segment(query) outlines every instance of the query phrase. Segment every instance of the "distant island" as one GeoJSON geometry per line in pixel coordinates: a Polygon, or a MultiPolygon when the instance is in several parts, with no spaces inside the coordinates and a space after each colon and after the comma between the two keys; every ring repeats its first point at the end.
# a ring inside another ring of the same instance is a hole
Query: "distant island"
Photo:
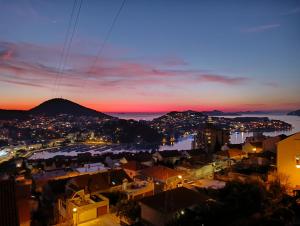
{"type": "Polygon", "coordinates": [[[250,115],[258,115],[265,114],[269,114],[272,112],[266,111],[245,111],[229,112],[225,112],[218,110],[213,110],[211,111],[202,111],[203,114],[210,116],[236,116],[247,115],[245,114],[250,115]]]}
{"type": "Polygon", "coordinates": [[[300,116],[300,109],[298,110],[296,110],[288,113],[287,115],[289,115],[300,116]]]}
{"type": "Polygon", "coordinates": [[[211,122],[215,126],[220,128],[229,130],[231,132],[269,132],[289,130],[293,127],[291,124],[278,120],[273,120],[266,117],[251,117],[247,116],[243,117],[222,117],[228,114],[222,115],[222,112],[215,110],[213,115],[209,112],[200,112],[188,110],[188,111],[177,112],[177,111],[170,112],[151,121],[147,122],[152,128],[157,128],[159,132],[169,139],[175,138],[175,140],[180,137],[188,134],[192,134],[197,133],[198,130],[206,126],[208,121],[208,117],[211,116],[211,122]]]}
{"type": "Polygon", "coordinates": [[[267,117],[240,117],[245,112],[225,112],[217,110],[200,112],[191,110],[183,111],[173,111],[150,121],[140,120],[141,121],[120,119],[92,109],[85,107],[66,99],[59,98],[55,98],[46,101],[35,107],[29,110],[0,110],[0,122],[2,126],[2,133],[13,140],[20,143],[24,141],[43,143],[55,139],[64,139],[64,142],[100,142],[118,144],[140,144],[144,147],[149,144],[159,144],[163,141],[172,142],[183,136],[196,133],[205,127],[208,121],[212,123],[216,126],[231,132],[268,132],[289,130],[293,127],[285,122],[278,120],[272,120],[267,117]],[[228,115],[237,116],[233,118],[223,117],[228,115]]]}

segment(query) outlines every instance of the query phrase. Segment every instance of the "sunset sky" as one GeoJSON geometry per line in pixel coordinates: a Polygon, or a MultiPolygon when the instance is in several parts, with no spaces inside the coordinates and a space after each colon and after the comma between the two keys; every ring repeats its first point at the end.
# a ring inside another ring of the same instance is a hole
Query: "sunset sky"
{"type": "Polygon", "coordinates": [[[74,16],[69,27],[70,17],[74,4],[74,0],[8,0],[0,0],[0,109],[28,109],[50,98],[62,97],[95,109],[106,112],[160,112],[174,110],[208,110],[217,109],[226,111],[247,110],[294,110],[300,108],[300,0],[285,0],[219,1],[205,0],[126,0],[114,25],[113,21],[124,0],[76,0],[74,16]],[[79,9],[78,26],[74,26],[79,9]],[[70,38],[73,31],[75,36],[70,38]],[[65,41],[67,33],[69,38],[65,41]]]}

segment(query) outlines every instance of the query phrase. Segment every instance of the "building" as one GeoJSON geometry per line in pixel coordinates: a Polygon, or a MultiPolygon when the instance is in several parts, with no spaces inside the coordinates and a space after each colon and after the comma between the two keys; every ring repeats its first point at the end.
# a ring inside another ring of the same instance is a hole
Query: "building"
{"type": "Polygon", "coordinates": [[[186,174],[182,171],[176,170],[163,166],[159,165],[157,166],[149,167],[142,170],[141,170],[140,174],[141,176],[146,178],[146,180],[155,182],[155,191],[162,191],[170,189],[175,188],[180,184],[181,184],[185,175],[186,174]]]}
{"type": "Polygon", "coordinates": [[[18,215],[20,226],[30,226],[31,222],[31,207],[32,209],[31,191],[32,181],[24,178],[23,176],[19,176],[19,177],[15,179],[16,183],[16,200],[18,211],[18,215]]]}
{"type": "Polygon", "coordinates": [[[267,138],[262,132],[253,132],[253,136],[250,137],[246,137],[245,143],[246,142],[261,142],[267,138]]]}
{"type": "Polygon", "coordinates": [[[126,163],[121,165],[121,168],[132,178],[136,177],[142,169],[149,167],[147,166],[146,166],[137,161],[133,160],[131,160],[126,163]]]}
{"type": "Polygon", "coordinates": [[[16,200],[16,188],[15,183],[13,179],[8,179],[6,180],[0,180],[0,212],[1,210],[0,219],[0,225],[7,226],[19,226],[18,210],[16,200]]]}
{"type": "Polygon", "coordinates": [[[201,193],[188,189],[184,187],[180,187],[175,189],[162,192],[157,194],[153,196],[147,197],[140,200],[139,204],[141,207],[141,216],[142,220],[148,225],[159,226],[164,226],[177,215],[184,214],[185,208],[191,208],[197,205],[205,204],[209,197],[201,193]]]}
{"type": "Polygon", "coordinates": [[[136,153],[126,156],[126,159],[129,161],[133,160],[138,162],[142,164],[143,165],[149,166],[153,166],[154,161],[152,157],[152,154],[148,152],[138,152],[140,153],[136,153]]]}
{"type": "Polygon", "coordinates": [[[92,194],[94,195],[86,194],[83,189],[73,193],[71,197],[66,199],[58,199],[58,210],[61,217],[65,223],[70,223],[70,225],[84,225],[94,223],[92,224],[100,223],[101,221],[100,217],[105,214],[109,213],[109,200],[101,194],[92,194]]]}
{"type": "Polygon", "coordinates": [[[102,171],[106,171],[108,170],[104,165],[104,164],[100,162],[98,163],[91,163],[85,164],[81,167],[76,168],[76,171],[80,173],[93,173],[102,171]]]}
{"type": "Polygon", "coordinates": [[[190,160],[185,160],[180,164],[177,167],[176,165],[176,169],[182,171],[183,173],[184,171],[186,175],[185,178],[188,179],[193,180],[205,178],[213,178],[214,176],[214,170],[215,168],[213,163],[209,161],[199,161],[192,159],[188,159],[190,160]]]}
{"type": "Polygon", "coordinates": [[[221,148],[225,143],[229,143],[230,135],[229,131],[225,129],[219,128],[211,123],[212,122],[208,122],[203,129],[199,130],[197,134],[194,138],[194,140],[192,144],[192,148],[195,149],[203,149],[210,153],[213,153],[217,151],[221,150],[221,148]]]}
{"type": "Polygon", "coordinates": [[[220,151],[215,154],[216,158],[217,159],[224,160],[228,159],[229,160],[234,160],[239,161],[243,159],[243,158],[247,158],[248,156],[246,152],[239,149],[233,148],[229,148],[228,150],[224,150],[220,151]]]}
{"type": "Polygon", "coordinates": [[[14,179],[8,179],[0,180],[0,225],[7,226],[30,226],[31,220],[31,180],[27,180],[22,177],[14,179]]]}
{"type": "Polygon", "coordinates": [[[182,154],[177,150],[167,150],[165,151],[158,151],[156,152],[152,155],[154,160],[157,162],[164,162],[164,163],[173,165],[177,162],[182,158],[182,154]]]}
{"type": "Polygon", "coordinates": [[[294,134],[279,142],[277,148],[277,170],[279,175],[281,175],[286,176],[288,180],[288,184],[291,190],[299,191],[300,189],[300,132],[294,134]]]}
{"type": "Polygon", "coordinates": [[[32,175],[33,180],[36,193],[37,192],[42,192],[43,190],[45,185],[47,185],[49,181],[54,180],[60,180],[60,179],[76,177],[77,176],[81,174],[69,168],[65,168],[67,169],[59,169],[55,170],[43,171],[36,173],[32,175]]]}
{"type": "MultiPolygon", "coordinates": [[[[58,211],[58,219],[60,223],[64,222],[74,225],[100,224],[102,214],[103,215],[109,213],[109,202],[107,198],[100,194],[104,192],[112,192],[117,191],[126,192],[128,187],[133,181],[124,171],[119,169],[120,170],[115,170],[89,174],[87,173],[67,179],[67,181],[63,182],[64,191],[59,197],[56,204],[58,211]]],[[[56,186],[52,187],[60,187],[58,183],[60,181],[56,179],[56,186]]]]}
{"type": "Polygon", "coordinates": [[[243,145],[242,150],[248,154],[249,153],[261,153],[263,150],[262,142],[247,142],[243,145]]]}
{"type": "Polygon", "coordinates": [[[266,138],[267,139],[263,140],[262,145],[264,151],[267,151],[276,152],[277,148],[277,143],[282,140],[286,138],[286,135],[280,135],[278,136],[266,138]]]}
{"type": "Polygon", "coordinates": [[[127,186],[126,190],[121,191],[126,195],[127,199],[136,199],[134,200],[140,199],[144,197],[150,196],[154,195],[154,183],[151,181],[139,181],[137,180],[127,186]]]}
{"type": "Polygon", "coordinates": [[[71,178],[68,182],[65,189],[71,191],[71,193],[76,192],[80,190],[84,190],[86,194],[92,194],[100,192],[104,192],[119,191],[126,190],[128,184],[133,182],[133,180],[128,176],[124,170],[120,169],[116,170],[114,170],[97,173],[87,174],[85,174],[71,178]]]}

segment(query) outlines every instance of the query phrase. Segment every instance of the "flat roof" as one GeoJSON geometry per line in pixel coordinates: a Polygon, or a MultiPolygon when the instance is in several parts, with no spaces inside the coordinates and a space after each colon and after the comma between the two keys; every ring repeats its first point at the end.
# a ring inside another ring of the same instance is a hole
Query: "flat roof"
{"type": "Polygon", "coordinates": [[[141,203],[150,207],[153,209],[163,213],[170,213],[199,204],[206,202],[209,198],[209,197],[202,193],[194,191],[184,187],[174,189],[170,190],[159,193],[153,196],[146,197],[140,200],[140,204],[141,203]]]}

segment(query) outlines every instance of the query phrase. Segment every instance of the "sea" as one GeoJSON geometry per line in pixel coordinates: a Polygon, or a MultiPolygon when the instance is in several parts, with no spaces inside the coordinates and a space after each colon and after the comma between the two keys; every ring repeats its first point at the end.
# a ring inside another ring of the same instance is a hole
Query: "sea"
{"type": "MultiPolygon", "coordinates": [[[[274,136],[282,134],[289,135],[293,134],[297,132],[300,132],[300,117],[298,116],[287,115],[281,114],[243,114],[239,116],[219,116],[222,117],[228,118],[243,117],[268,117],[269,119],[280,120],[288,123],[292,125],[293,126],[292,130],[284,131],[269,132],[265,132],[264,135],[269,136],[274,136]]],[[[153,120],[153,119],[161,116],[165,114],[163,113],[125,113],[127,114],[121,113],[110,113],[110,115],[124,119],[145,120],[153,120]]],[[[230,141],[230,142],[235,144],[238,143],[242,143],[245,141],[246,137],[252,136],[254,134],[251,132],[241,132],[239,133],[235,133],[231,134],[230,141]]],[[[182,142],[184,141],[180,141],[178,142],[182,142]]]]}
{"type": "MultiPolygon", "coordinates": [[[[262,134],[269,136],[274,136],[282,134],[289,135],[293,134],[300,131],[300,116],[294,116],[279,114],[256,114],[258,115],[250,114],[244,114],[239,116],[220,116],[228,118],[241,117],[267,117],[270,119],[281,120],[285,122],[289,123],[293,126],[291,130],[286,131],[266,132],[262,134]]],[[[163,113],[107,113],[113,116],[124,119],[143,120],[152,120],[165,114],[163,113]]],[[[169,150],[188,150],[192,148],[193,134],[185,137],[180,138],[177,142],[172,145],[161,145],[158,150],[160,151],[169,150]]],[[[30,159],[44,159],[51,158],[57,155],[61,155],[76,156],[78,152],[71,152],[59,151],[55,152],[43,151],[42,152],[38,152],[31,156],[30,159]]],[[[232,133],[230,136],[230,142],[234,144],[243,143],[247,137],[254,135],[252,132],[240,132],[238,133],[232,133]]],[[[106,150],[102,149],[103,153],[108,152],[136,152],[141,150],[132,150],[133,149],[127,150],[122,149],[120,150],[112,150],[109,146],[106,150]]],[[[94,154],[96,154],[92,151],[88,151],[94,154]]],[[[143,150],[141,151],[150,151],[148,150],[143,150]]]]}

